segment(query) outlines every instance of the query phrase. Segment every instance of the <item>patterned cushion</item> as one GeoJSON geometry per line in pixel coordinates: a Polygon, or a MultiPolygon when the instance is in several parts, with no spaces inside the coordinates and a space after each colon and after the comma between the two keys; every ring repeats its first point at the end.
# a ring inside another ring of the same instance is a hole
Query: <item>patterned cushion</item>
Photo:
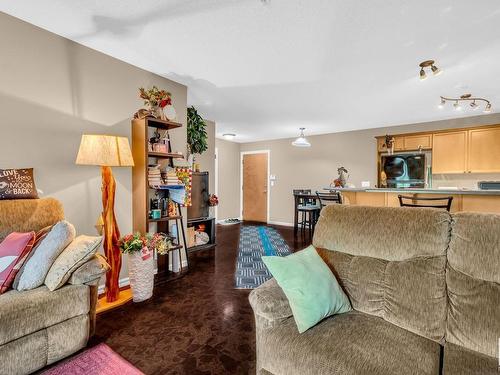
{"type": "Polygon", "coordinates": [[[84,284],[88,284],[94,281],[98,282],[102,275],[110,269],[110,266],[102,255],[96,253],[94,257],[82,265],[77,269],[73,272],[68,282],[73,285],[84,284]]]}
{"type": "Polygon", "coordinates": [[[76,238],[61,254],[52,265],[45,280],[45,285],[52,291],[62,287],[68,280],[71,277],[72,273],[94,256],[98,249],[102,241],[102,237],[96,237],[81,235],[76,238]]]}
{"type": "Polygon", "coordinates": [[[38,195],[33,176],[33,168],[29,168],[25,169],[0,169],[0,199],[34,199],[38,198],[38,195]]]}
{"type": "Polygon", "coordinates": [[[74,238],[75,234],[75,229],[73,225],[66,221],[61,221],[54,225],[52,229],[38,246],[31,258],[25,264],[24,269],[16,289],[20,291],[33,289],[43,285],[46,276],[50,268],[59,255],[74,238]]]}
{"type": "Polygon", "coordinates": [[[24,263],[32,249],[35,238],[35,232],[22,233],[14,232],[8,236],[0,245],[0,294],[1,294],[10,288],[19,269],[24,263]]]}
{"type": "Polygon", "coordinates": [[[17,289],[18,284],[23,272],[24,272],[24,266],[35,252],[38,246],[48,234],[53,226],[48,226],[44,228],[43,228],[36,233],[33,244],[32,249],[28,255],[26,256],[25,261],[24,261],[16,275],[14,280],[12,286],[13,289],[17,289]]]}

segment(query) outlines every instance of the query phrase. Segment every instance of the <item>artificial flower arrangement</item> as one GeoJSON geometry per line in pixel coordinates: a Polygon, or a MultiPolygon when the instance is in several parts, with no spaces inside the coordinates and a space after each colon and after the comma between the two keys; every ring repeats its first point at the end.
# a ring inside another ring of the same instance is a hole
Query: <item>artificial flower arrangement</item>
{"type": "Polygon", "coordinates": [[[139,90],[141,100],[144,99],[144,104],[148,106],[152,109],[156,107],[164,108],[165,107],[172,104],[171,97],[171,93],[164,90],[161,90],[154,86],[152,88],[147,90],[142,87],[139,90]]]}
{"type": "Polygon", "coordinates": [[[176,111],[172,104],[172,98],[171,93],[154,86],[147,90],[143,87],[139,88],[139,97],[144,100],[144,104],[149,107],[149,110],[141,109],[134,114],[134,118],[138,118],[140,119],[151,116],[165,120],[175,120],[176,116],[176,111]]]}
{"type": "Polygon", "coordinates": [[[208,200],[208,205],[213,207],[218,205],[219,204],[219,200],[216,194],[210,194],[208,200]]]}
{"type": "Polygon", "coordinates": [[[151,256],[151,252],[155,251],[160,255],[166,254],[173,244],[172,237],[164,233],[156,233],[152,235],[148,233],[145,235],[141,235],[138,231],[137,233],[125,235],[119,241],[119,247],[123,254],[133,254],[141,251],[141,257],[145,260],[151,256]]]}

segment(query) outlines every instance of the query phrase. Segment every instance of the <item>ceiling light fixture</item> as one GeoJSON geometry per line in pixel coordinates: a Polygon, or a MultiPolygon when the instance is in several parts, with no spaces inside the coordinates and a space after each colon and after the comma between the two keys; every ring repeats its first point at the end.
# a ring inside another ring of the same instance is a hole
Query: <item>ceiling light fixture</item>
{"type": "Polygon", "coordinates": [[[306,129],[302,127],[301,129],[300,127],[300,136],[293,142],[292,143],[293,146],[300,147],[310,147],[311,145],[307,140],[304,135],[304,130],[306,129]]]}
{"type": "Polygon", "coordinates": [[[236,134],[232,133],[225,133],[222,135],[224,139],[229,141],[233,140],[236,136],[236,134]]]}
{"type": "Polygon", "coordinates": [[[463,94],[459,98],[455,98],[445,97],[441,96],[441,101],[438,107],[443,108],[448,101],[453,102],[453,106],[455,110],[459,111],[463,109],[460,103],[470,101],[470,106],[472,110],[476,110],[479,108],[479,104],[476,102],[484,102],[485,106],[483,112],[486,113],[491,113],[492,107],[490,101],[486,99],[478,97],[474,97],[470,94],[463,94]]]}
{"type": "Polygon", "coordinates": [[[421,69],[420,70],[419,77],[420,75],[420,80],[423,80],[427,78],[426,71],[425,73],[425,68],[431,67],[430,68],[434,76],[435,75],[436,76],[442,73],[442,70],[437,67],[434,60],[427,60],[422,62],[419,65],[421,69]]]}

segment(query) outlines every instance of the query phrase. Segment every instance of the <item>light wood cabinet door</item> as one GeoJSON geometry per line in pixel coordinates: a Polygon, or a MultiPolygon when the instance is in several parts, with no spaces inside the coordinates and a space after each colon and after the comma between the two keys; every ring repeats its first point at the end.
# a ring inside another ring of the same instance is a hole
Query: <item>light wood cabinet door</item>
{"type": "Polygon", "coordinates": [[[462,211],[474,212],[493,213],[500,214],[500,196],[480,195],[467,195],[463,194],[462,197],[462,211]]]}
{"type": "MultiPolygon", "coordinates": [[[[404,150],[404,137],[394,137],[394,150],[396,151],[400,151],[404,150]]],[[[385,137],[380,137],[382,138],[377,138],[377,147],[379,152],[387,152],[388,150],[386,146],[385,145],[385,137]]]]}
{"type": "Polygon", "coordinates": [[[500,172],[500,128],[492,128],[488,129],[477,129],[469,130],[468,147],[468,166],[467,171],[470,173],[493,173],[500,172]]]}
{"type": "Polygon", "coordinates": [[[468,131],[458,131],[456,132],[450,132],[433,134],[433,141],[432,147],[433,151],[432,158],[432,174],[439,174],[466,173],[467,169],[467,147],[468,131]]]}
{"type": "Polygon", "coordinates": [[[426,134],[422,135],[404,136],[404,149],[407,150],[417,150],[421,148],[424,149],[431,149],[432,147],[432,135],[430,134],[426,134]]]}
{"type": "Polygon", "coordinates": [[[385,194],[381,192],[357,192],[356,195],[356,205],[369,206],[374,206],[381,207],[385,206],[385,194]]]}

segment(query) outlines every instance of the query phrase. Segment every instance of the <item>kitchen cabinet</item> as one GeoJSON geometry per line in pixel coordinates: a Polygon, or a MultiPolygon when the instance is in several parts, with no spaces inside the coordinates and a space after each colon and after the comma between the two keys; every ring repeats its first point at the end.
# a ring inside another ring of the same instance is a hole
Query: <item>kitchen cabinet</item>
{"type": "MultiPolygon", "coordinates": [[[[396,151],[400,151],[404,150],[404,138],[400,136],[396,137],[393,138],[395,138],[394,143],[394,150],[396,151]]],[[[377,145],[378,152],[387,152],[388,150],[386,146],[385,145],[385,137],[380,137],[378,138],[377,139],[377,145]]]]}
{"type": "Polygon", "coordinates": [[[431,149],[432,147],[432,135],[430,134],[424,134],[422,135],[417,135],[405,136],[404,139],[404,150],[412,150],[427,149],[431,149]]]}
{"type": "Polygon", "coordinates": [[[462,195],[462,211],[494,213],[500,214],[500,200],[498,196],[482,195],[462,195]]]}
{"type": "Polygon", "coordinates": [[[369,206],[374,206],[381,207],[385,206],[385,194],[376,192],[358,192],[356,194],[355,203],[356,205],[369,206]]]}
{"type": "Polygon", "coordinates": [[[468,134],[467,130],[460,131],[439,133],[433,134],[432,145],[432,174],[443,174],[466,173],[467,169],[467,154],[468,134]]]}
{"type": "Polygon", "coordinates": [[[468,162],[467,173],[495,173],[500,172],[500,128],[486,128],[484,129],[472,129],[468,131],[468,162]]]}

